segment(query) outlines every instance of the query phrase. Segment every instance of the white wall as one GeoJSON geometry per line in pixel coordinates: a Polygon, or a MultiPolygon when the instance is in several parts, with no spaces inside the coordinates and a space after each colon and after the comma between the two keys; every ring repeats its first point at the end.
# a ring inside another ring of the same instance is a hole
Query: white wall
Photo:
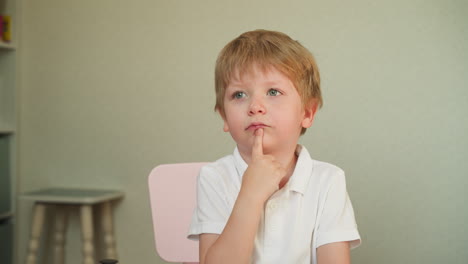
{"type": "MultiPolygon", "coordinates": [[[[244,31],[262,28],[282,31],[299,40],[315,54],[323,77],[324,108],[319,112],[315,125],[302,139],[315,158],[337,164],[347,172],[348,189],[354,205],[363,245],[352,253],[353,263],[467,263],[468,216],[467,203],[468,111],[468,5],[466,1],[335,1],[162,1],[139,1],[105,0],[93,1],[25,0],[23,9],[19,169],[18,192],[49,186],[120,188],[126,192],[126,198],[116,205],[115,217],[120,263],[163,263],[154,252],[146,179],[151,168],[162,163],[213,160],[232,151],[234,145],[229,136],[222,132],[222,123],[213,111],[213,67],[218,51],[229,41],[244,31]]],[[[23,263],[29,227],[31,203],[19,202],[18,263],[23,263]]],[[[70,227],[67,248],[67,263],[81,263],[78,222],[73,220],[70,227]]]]}

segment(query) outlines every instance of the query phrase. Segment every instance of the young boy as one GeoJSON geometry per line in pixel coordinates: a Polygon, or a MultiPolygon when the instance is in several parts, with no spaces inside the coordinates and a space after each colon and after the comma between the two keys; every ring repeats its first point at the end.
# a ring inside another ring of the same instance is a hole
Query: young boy
{"type": "Polygon", "coordinates": [[[346,190],[344,172],[336,166],[311,159],[305,147],[297,144],[299,138],[312,124],[315,113],[322,104],[319,73],[314,58],[306,48],[283,33],[263,30],[257,30],[244,33],[226,45],[219,55],[215,70],[216,108],[224,122],[224,131],[230,133],[237,145],[233,154],[222,158],[202,168],[198,180],[198,198],[189,233],[189,239],[199,239],[200,264],[221,263],[269,263],[293,264],[302,263],[350,263],[350,249],[360,245],[360,238],[356,225],[352,206],[346,190]]]}

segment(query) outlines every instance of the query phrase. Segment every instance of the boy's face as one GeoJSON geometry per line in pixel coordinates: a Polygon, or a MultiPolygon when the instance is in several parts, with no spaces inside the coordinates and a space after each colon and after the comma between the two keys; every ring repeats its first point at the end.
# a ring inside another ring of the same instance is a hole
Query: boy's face
{"type": "Polygon", "coordinates": [[[296,146],[302,127],[307,128],[311,126],[315,112],[315,108],[311,106],[304,109],[301,98],[293,84],[287,77],[273,67],[264,72],[259,68],[254,66],[252,71],[232,80],[226,89],[224,100],[224,131],[229,132],[236,142],[241,154],[250,156],[252,147],[254,140],[254,133],[256,129],[263,128],[264,131],[263,142],[264,153],[268,154],[281,153],[281,151],[288,151],[296,146]]]}

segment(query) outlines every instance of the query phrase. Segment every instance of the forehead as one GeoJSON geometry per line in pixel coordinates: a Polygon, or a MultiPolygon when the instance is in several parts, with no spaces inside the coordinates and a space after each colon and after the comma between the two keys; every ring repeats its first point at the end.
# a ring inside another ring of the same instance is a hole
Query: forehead
{"type": "Polygon", "coordinates": [[[240,70],[237,68],[231,73],[227,87],[234,86],[242,85],[254,82],[271,83],[271,84],[282,83],[286,82],[290,83],[291,81],[287,76],[273,66],[269,65],[270,66],[262,66],[254,64],[248,67],[245,67],[240,70]]]}

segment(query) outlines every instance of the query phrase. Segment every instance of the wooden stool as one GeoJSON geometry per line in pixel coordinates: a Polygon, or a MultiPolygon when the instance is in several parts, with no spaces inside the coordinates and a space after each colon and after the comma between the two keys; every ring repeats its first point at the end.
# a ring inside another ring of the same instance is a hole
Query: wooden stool
{"type": "Polygon", "coordinates": [[[26,264],[36,264],[40,238],[42,232],[45,219],[45,213],[46,207],[53,206],[56,208],[54,235],[54,263],[59,264],[63,264],[65,257],[64,245],[68,219],[67,208],[71,205],[79,205],[83,248],[83,264],[95,264],[94,256],[93,229],[93,217],[92,206],[96,204],[100,204],[100,220],[102,225],[105,248],[105,257],[117,259],[117,255],[113,230],[112,210],[111,201],[123,197],[123,192],[112,190],[80,189],[56,188],[49,188],[23,194],[22,198],[34,200],[31,232],[26,259],[26,264]]]}

